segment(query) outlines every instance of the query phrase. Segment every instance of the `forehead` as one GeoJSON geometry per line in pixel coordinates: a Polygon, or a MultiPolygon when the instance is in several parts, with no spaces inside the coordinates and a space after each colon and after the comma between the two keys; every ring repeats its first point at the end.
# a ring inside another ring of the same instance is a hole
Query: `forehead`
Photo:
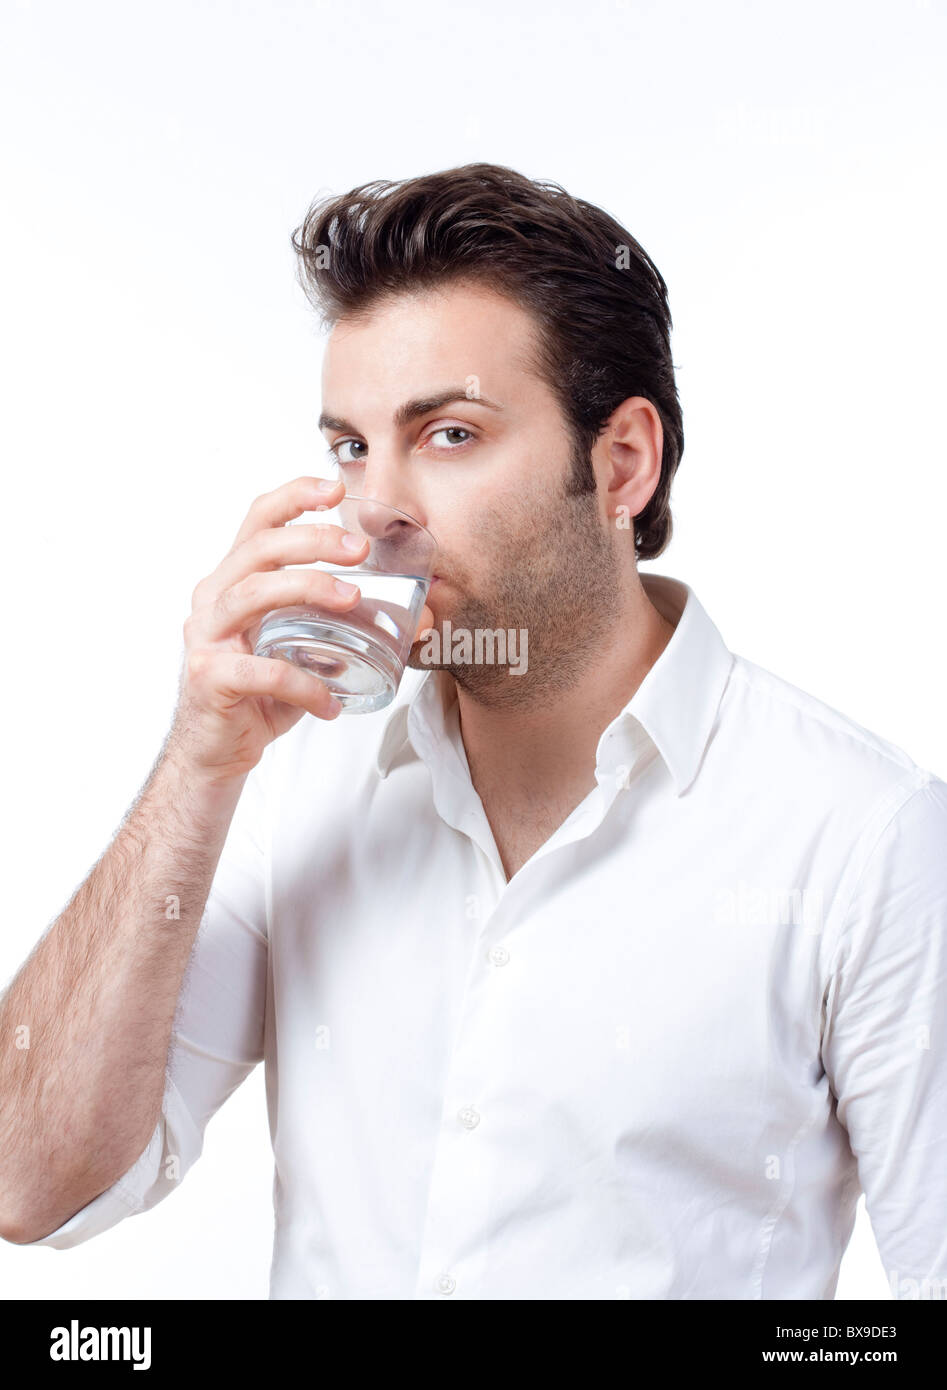
{"type": "Polygon", "coordinates": [[[366,316],[337,322],[328,339],[323,362],[323,397],[337,389],[350,389],[357,374],[360,388],[391,389],[424,391],[477,374],[485,382],[529,373],[529,359],[536,342],[537,328],[532,316],[514,301],[485,287],[462,283],[402,294],[377,303],[366,316]]]}

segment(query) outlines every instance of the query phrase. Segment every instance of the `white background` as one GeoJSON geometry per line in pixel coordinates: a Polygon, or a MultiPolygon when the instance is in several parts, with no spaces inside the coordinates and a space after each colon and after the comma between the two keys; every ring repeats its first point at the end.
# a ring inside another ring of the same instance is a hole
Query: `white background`
{"type": "MultiPolygon", "coordinates": [[[[265,0],[124,3],[6,0],[0,51],[2,371],[4,670],[2,683],[6,850],[0,982],[5,983],[103,850],[152,765],[171,718],[191,589],[220,561],[254,496],[302,472],[321,471],[324,447],[316,428],[322,337],[295,279],[289,236],[317,194],[487,159],[557,183],[613,213],[652,255],[669,284],[687,446],[673,492],[674,542],[649,568],[689,582],[731,647],[903,747],[923,766],[946,775],[944,622],[944,224],[946,0],[796,0],[791,4],[483,0],[456,8],[420,0],[352,6],[265,0]]],[[[70,1252],[0,1244],[0,1298],[266,1298],[271,1248],[271,1163],[261,1067],[209,1123],[203,1157],[170,1199],[70,1252]]],[[[840,1298],[888,1298],[888,1282],[862,1209],[838,1287],[840,1298]]]]}

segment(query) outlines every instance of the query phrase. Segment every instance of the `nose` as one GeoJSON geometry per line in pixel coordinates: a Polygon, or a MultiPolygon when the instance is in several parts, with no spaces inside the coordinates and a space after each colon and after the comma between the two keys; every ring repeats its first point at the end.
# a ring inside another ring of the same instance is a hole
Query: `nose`
{"type": "MultiPolygon", "coordinates": [[[[424,519],[420,511],[416,485],[417,478],[413,476],[405,444],[401,441],[381,438],[372,442],[369,456],[350,465],[344,462],[337,466],[338,475],[345,486],[346,494],[363,499],[367,525],[377,528],[384,524],[383,516],[377,512],[373,514],[367,504],[373,502],[382,507],[392,507],[423,523],[424,519]]],[[[381,534],[380,530],[372,530],[371,534],[381,534]]]]}
{"type": "Polygon", "coordinates": [[[419,519],[403,509],[363,494],[349,499],[354,511],[352,519],[356,524],[356,529],[369,538],[373,566],[401,573],[431,574],[433,568],[433,558],[436,552],[436,544],[431,534],[419,519]]]}
{"type": "Polygon", "coordinates": [[[355,516],[359,529],[372,540],[380,540],[394,537],[395,533],[411,525],[413,520],[400,509],[391,509],[391,504],[382,502],[380,498],[373,497],[357,501],[356,505],[355,516]]]}

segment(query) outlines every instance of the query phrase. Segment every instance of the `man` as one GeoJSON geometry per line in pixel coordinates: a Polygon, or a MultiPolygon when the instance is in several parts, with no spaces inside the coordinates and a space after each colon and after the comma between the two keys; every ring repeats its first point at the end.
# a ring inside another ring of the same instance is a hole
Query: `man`
{"type": "Polygon", "coordinates": [[[665,284],[643,249],[603,211],[496,165],[473,165],[398,184],[373,184],[313,207],[294,239],[307,289],[329,327],[321,423],[340,481],[294,480],[255,502],[228,557],[195,589],[179,711],[162,758],[117,840],[12,984],[0,1023],[30,1016],[46,1047],[0,1064],[0,1211],[7,1240],[67,1248],[162,1200],[198,1158],[207,1119],[263,1059],[275,1158],[273,1298],[831,1299],[862,1188],[895,1297],[937,1296],[946,1275],[947,786],[895,747],[728,649],[690,586],[637,569],[668,545],[670,486],[683,449],[665,284]],[[389,709],[338,721],[322,682],[286,663],[251,656],[253,626],[267,610],[306,596],[351,607],[321,576],[280,566],[319,557],[358,562],[337,534],[284,523],[342,495],[342,486],[408,511],[438,538],[437,573],[402,685],[389,709]],[[528,634],[528,663],[459,661],[430,637],[451,630],[528,634]],[[51,1135],[74,1136],[39,1167],[51,1135]]]}

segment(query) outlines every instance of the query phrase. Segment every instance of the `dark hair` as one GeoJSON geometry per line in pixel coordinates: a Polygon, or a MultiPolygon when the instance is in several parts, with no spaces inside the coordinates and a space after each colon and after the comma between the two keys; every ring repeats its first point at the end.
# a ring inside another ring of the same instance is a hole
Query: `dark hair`
{"type": "Polygon", "coordinates": [[[508,167],[475,163],[398,182],[377,179],[345,194],[315,201],[292,236],[300,284],[326,324],[367,313],[384,298],[453,281],[475,281],[504,294],[533,316],[538,325],[539,359],[533,366],[555,393],[572,432],[577,464],[569,489],[576,494],[595,491],[589,453],[612,413],[629,396],[649,398],[661,418],[664,436],[660,480],[650,501],[635,521],[635,549],[639,559],[655,558],[671,539],[670,489],[684,446],[682,419],[670,350],[671,318],[665,281],[647,253],[613,217],[548,181],[533,181],[508,167]]]}

